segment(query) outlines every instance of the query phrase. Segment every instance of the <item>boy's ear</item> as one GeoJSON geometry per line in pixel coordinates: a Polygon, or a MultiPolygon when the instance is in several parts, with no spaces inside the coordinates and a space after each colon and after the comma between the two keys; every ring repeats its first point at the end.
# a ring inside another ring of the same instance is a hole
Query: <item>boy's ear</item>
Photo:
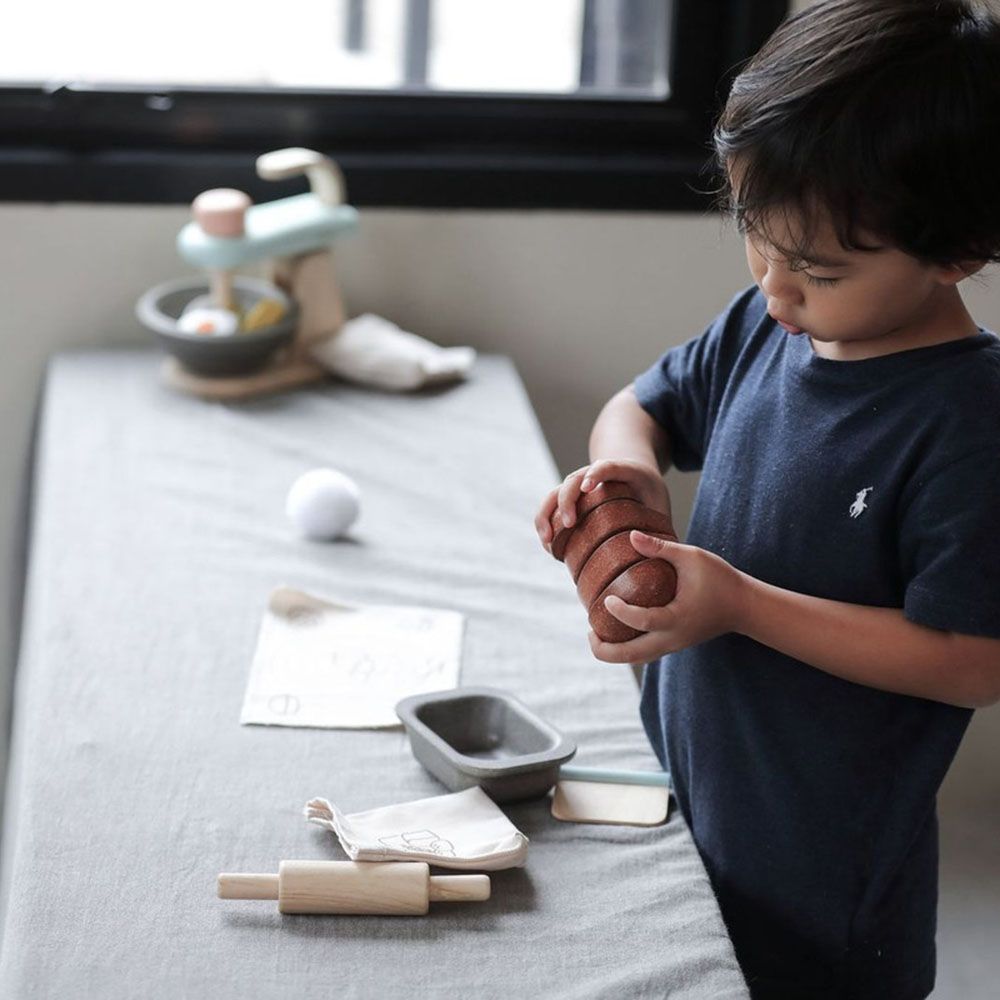
{"type": "Polygon", "coordinates": [[[987,261],[965,261],[950,265],[937,268],[940,283],[948,285],[954,285],[978,272],[985,266],[987,261]]]}

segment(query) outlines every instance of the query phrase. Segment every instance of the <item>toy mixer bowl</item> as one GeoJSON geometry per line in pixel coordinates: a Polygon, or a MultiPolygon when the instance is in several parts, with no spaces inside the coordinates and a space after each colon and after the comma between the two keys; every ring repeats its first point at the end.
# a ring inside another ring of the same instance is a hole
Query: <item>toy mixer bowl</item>
{"type": "Polygon", "coordinates": [[[136,303],[136,316],[143,325],[152,332],[162,345],[186,370],[201,376],[234,376],[252,372],[264,367],[278,349],[292,343],[298,319],[297,305],[282,291],[268,281],[240,275],[233,278],[233,295],[243,312],[263,297],[277,299],[285,305],[286,313],[278,322],[250,332],[239,332],[225,336],[211,336],[182,332],[177,329],[177,322],[185,307],[195,298],[209,294],[209,286],[204,280],[193,278],[178,279],[157,285],[145,293],[136,303]]]}

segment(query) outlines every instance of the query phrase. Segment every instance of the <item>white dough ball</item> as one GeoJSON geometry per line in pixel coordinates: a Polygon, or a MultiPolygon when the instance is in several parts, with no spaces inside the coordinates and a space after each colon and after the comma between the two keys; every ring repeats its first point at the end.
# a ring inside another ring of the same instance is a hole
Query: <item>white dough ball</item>
{"type": "Polygon", "coordinates": [[[343,534],[357,519],[360,509],[360,490],[354,481],[344,474],[331,468],[317,468],[304,473],[293,484],[286,499],[286,512],[294,527],[305,537],[317,540],[331,540],[343,534]]]}

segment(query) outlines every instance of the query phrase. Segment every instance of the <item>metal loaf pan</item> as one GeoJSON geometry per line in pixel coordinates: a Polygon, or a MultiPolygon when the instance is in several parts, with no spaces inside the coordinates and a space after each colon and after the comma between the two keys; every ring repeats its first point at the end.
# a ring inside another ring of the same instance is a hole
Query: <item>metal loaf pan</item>
{"type": "Polygon", "coordinates": [[[413,755],[426,769],[453,792],[479,785],[495,802],[508,802],[545,795],[558,779],[560,766],[576,753],[576,745],[507,692],[489,687],[465,687],[446,691],[411,696],[396,704],[396,711],[408,734],[413,755]]]}

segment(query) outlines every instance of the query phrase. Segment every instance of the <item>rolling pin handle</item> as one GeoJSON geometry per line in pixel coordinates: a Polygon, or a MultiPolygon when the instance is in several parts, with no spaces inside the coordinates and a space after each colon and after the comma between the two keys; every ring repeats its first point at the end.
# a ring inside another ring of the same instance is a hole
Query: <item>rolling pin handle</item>
{"type": "Polygon", "coordinates": [[[218,897],[224,899],[279,899],[279,876],[275,874],[254,874],[223,873],[218,876],[218,897]]]}
{"type": "Polygon", "coordinates": [[[457,876],[432,876],[429,879],[428,893],[430,902],[453,902],[484,901],[490,898],[491,885],[489,875],[459,875],[457,876]]]}

